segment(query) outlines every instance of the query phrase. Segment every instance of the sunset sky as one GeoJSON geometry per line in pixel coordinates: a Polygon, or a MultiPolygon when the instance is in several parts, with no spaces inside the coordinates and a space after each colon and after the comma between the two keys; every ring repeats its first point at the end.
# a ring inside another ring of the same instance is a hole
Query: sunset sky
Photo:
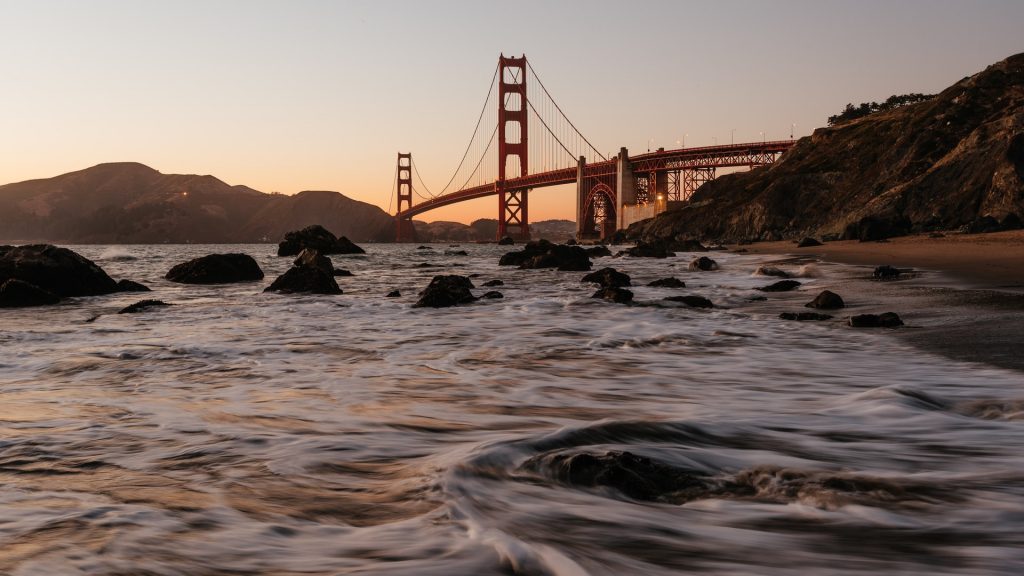
{"type": "MultiPolygon", "coordinates": [[[[882,100],[894,93],[934,92],[1024,48],[1024,1],[962,1],[935,0],[740,2],[548,2],[227,1],[0,0],[0,183],[48,177],[106,162],[138,161],[166,173],[212,174],[229,183],[289,194],[309,189],[332,190],[388,209],[396,152],[411,151],[428,186],[440,189],[454,170],[472,131],[499,54],[525,54],[570,118],[603,151],[669,146],[684,138],[688,146],[728,142],[734,128],[736,142],[787,138],[794,122],[797,136],[806,135],[849,102],[882,100]]],[[[531,196],[531,219],[574,218],[572,191],[538,191],[531,196]]],[[[498,214],[492,197],[429,213],[423,219],[469,221],[498,214]]]]}

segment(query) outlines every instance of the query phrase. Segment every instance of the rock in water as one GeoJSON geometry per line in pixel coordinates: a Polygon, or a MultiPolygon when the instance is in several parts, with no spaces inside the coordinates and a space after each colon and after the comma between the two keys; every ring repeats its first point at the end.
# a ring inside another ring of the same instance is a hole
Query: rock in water
{"type": "Polygon", "coordinates": [[[891,312],[887,312],[879,315],[869,314],[856,315],[849,318],[849,325],[852,327],[876,327],[893,328],[904,325],[898,314],[891,312]]]}
{"type": "Polygon", "coordinates": [[[0,286],[0,308],[25,307],[42,306],[55,304],[60,301],[60,297],[39,287],[15,278],[11,278],[3,282],[0,286]]]}
{"type": "Polygon", "coordinates": [[[685,288],[685,283],[682,281],[674,277],[669,277],[652,281],[646,285],[652,287],[681,288],[685,288]]]}
{"type": "Polygon", "coordinates": [[[719,267],[716,261],[706,256],[701,256],[690,262],[688,269],[691,271],[708,271],[717,270],[719,267]]]}
{"type": "Polygon", "coordinates": [[[334,268],[331,259],[319,253],[316,249],[310,248],[304,248],[293,263],[293,266],[300,267],[308,267],[317,268],[325,272],[326,274],[334,276],[334,268]]]}
{"type": "Polygon", "coordinates": [[[514,239],[509,236],[506,236],[502,238],[496,243],[499,245],[513,245],[515,244],[514,239]]]}
{"type": "Polygon", "coordinates": [[[592,298],[599,298],[616,303],[628,303],[632,301],[634,296],[632,292],[624,288],[616,287],[601,287],[592,296],[592,298]]]}
{"type": "Polygon", "coordinates": [[[127,279],[122,279],[117,282],[118,292],[145,292],[152,291],[147,286],[127,279]]]}
{"type": "Polygon", "coordinates": [[[801,312],[797,313],[786,312],[779,314],[779,318],[784,320],[803,321],[821,321],[831,319],[832,315],[810,312],[801,312]]]}
{"type": "Polygon", "coordinates": [[[662,258],[676,255],[667,249],[664,244],[658,243],[649,243],[640,241],[637,245],[626,250],[625,253],[630,256],[635,257],[662,258]]]}
{"type": "MultiPolygon", "coordinates": [[[[607,247],[602,245],[599,245],[584,249],[589,257],[608,257],[612,255],[611,251],[607,247]]],[[[578,244],[574,243],[571,245],[574,246],[578,244]]]]}
{"type": "Polygon", "coordinates": [[[68,249],[46,244],[18,246],[0,246],[0,284],[12,279],[17,279],[60,297],[87,296],[109,294],[118,291],[117,283],[111,278],[95,263],[68,249]]]}
{"type": "Polygon", "coordinates": [[[364,250],[343,236],[339,238],[319,225],[313,225],[300,230],[286,233],[284,240],[279,243],[278,256],[298,256],[304,248],[313,248],[321,254],[364,254],[364,250]]]}
{"type": "Polygon", "coordinates": [[[482,286],[487,287],[492,287],[503,286],[504,284],[502,280],[498,279],[494,279],[483,283],[482,286]]]}
{"type": "Polygon", "coordinates": [[[333,276],[338,277],[350,277],[355,275],[351,271],[344,269],[334,269],[333,276]]]}
{"type": "Polygon", "coordinates": [[[117,314],[125,314],[142,312],[151,307],[161,307],[170,306],[170,304],[157,300],[148,299],[146,300],[142,300],[132,304],[120,310],[117,314]]]}
{"type": "Polygon", "coordinates": [[[286,294],[294,294],[298,293],[313,294],[338,295],[343,293],[334,279],[333,275],[326,272],[322,268],[314,267],[297,266],[290,269],[273,281],[271,285],[264,290],[264,292],[276,292],[286,294]]]}
{"type": "Polygon", "coordinates": [[[810,302],[805,305],[807,307],[822,309],[840,309],[845,307],[845,303],[840,296],[828,290],[825,290],[820,293],[810,302]]]}
{"type": "Polygon", "coordinates": [[[802,285],[800,282],[793,280],[782,280],[756,289],[765,292],[781,292],[790,291],[802,285]]]}
{"type": "Polygon", "coordinates": [[[631,285],[631,279],[629,275],[620,272],[609,266],[598,271],[585,275],[580,282],[588,282],[598,284],[605,288],[612,287],[622,287],[631,285]]]}
{"type": "Polygon", "coordinates": [[[489,291],[482,295],[482,299],[500,299],[504,298],[503,293],[496,291],[489,291]]]}
{"type": "Polygon", "coordinates": [[[254,259],[249,255],[237,253],[213,254],[198,258],[176,265],[165,275],[166,279],[174,282],[190,284],[217,284],[256,281],[264,279],[264,274],[254,259]]]}
{"type": "Polygon", "coordinates": [[[420,294],[420,298],[412,307],[430,307],[434,308],[449,307],[472,302],[478,299],[469,291],[474,287],[471,280],[467,277],[458,275],[439,275],[434,277],[430,283],[420,294]]]}
{"type": "Polygon", "coordinates": [[[901,270],[888,265],[883,265],[875,268],[873,272],[873,278],[881,280],[889,280],[898,279],[902,272],[901,270]]]}
{"type": "Polygon", "coordinates": [[[401,292],[398,290],[393,290],[386,294],[387,299],[388,298],[394,298],[401,297],[401,292]]]}
{"type": "Polygon", "coordinates": [[[713,308],[713,303],[708,299],[704,297],[695,295],[688,295],[684,296],[673,296],[664,298],[663,301],[680,302],[690,307],[701,308],[713,308]]]}
{"type": "Polygon", "coordinates": [[[813,238],[809,237],[805,237],[798,243],[797,247],[800,248],[820,246],[823,244],[821,242],[813,238]]]}
{"type": "Polygon", "coordinates": [[[770,266],[760,266],[755,270],[754,275],[784,278],[791,278],[790,274],[778,268],[770,266]]]}
{"type": "Polygon", "coordinates": [[[499,265],[515,265],[522,269],[556,268],[561,271],[585,271],[591,269],[591,263],[585,250],[578,246],[557,245],[545,240],[539,240],[525,245],[522,251],[507,253],[500,258],[499,265]]]}

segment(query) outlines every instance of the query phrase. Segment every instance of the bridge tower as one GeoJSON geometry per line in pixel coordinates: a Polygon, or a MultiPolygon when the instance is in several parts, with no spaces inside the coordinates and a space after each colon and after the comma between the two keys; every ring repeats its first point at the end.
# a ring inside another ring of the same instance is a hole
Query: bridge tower
{"type": "Polygon", "coordinates": [[[526,72],[527,64],[525,55],[519,58],[506,57],[502,54],[499,59],[498,142],[498,156],[499,164],[498,177],[499,215],[497,240],[509,235],[519,241],[529,240],[528,201],[528,190],[505,190],[509,157],[515,157],[518,161],[519,172],[511,177],[528,176],[528,125],[526,72]]]}
{"type": "MultiPolygon", "coordinates": [[[[412,153],[398,153],[396,173],[397,207],[397,214],[412,208],[412,153]]],[[[411,218],[396,217],[397,233],[397,242],[412,242],[416,239],[411,218]]]]}

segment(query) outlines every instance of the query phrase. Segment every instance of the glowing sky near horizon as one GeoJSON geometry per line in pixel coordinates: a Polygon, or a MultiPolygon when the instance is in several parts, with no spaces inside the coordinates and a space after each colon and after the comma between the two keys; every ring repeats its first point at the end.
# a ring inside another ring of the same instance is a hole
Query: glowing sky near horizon
{"type": "MultiPolygon", "coordinates": [[[[688,147],[728,142],[734,128],[736,142],[788,137],[793,122],[798,136],[806,135],[849,102],[881,100],[894,93],[938,91],[992,63],[1024,49],[1024,2],[1017,0],[758,1],[684,2],[680,1],[490,2],[183,0],[156,2],[129,0],[0,0],[0,183],[50,177],[105,162],[138,161],[165,173],[206,174],[263,191],[333,190],[388,209],[397,151],[412,151],[427,186],[440,189],[456,167],[473,128],[499,53],[526,54],[546,85],[580,130],[603,151],[671,146],[684,138],[688,147]]],[[[531,220],[575,217],[572,191],[558,190],[531,194],[531,220]]],[[[497,201],[489,198],[426,213],[423,219],[468,221],[497,215],[497,201]]]]}

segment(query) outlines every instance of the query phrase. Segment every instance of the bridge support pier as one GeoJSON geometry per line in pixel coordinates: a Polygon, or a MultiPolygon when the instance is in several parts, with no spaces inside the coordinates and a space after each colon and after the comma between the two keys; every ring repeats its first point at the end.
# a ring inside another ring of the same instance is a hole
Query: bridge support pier
{"type": "MultiPolygon", "coordinates": [[[[412,209],[412,164],[411,153],[398,153],[396,174],[397,204],[397,214],[401,214],[405,210],[412,209]]],[[[411,218],[404,218],[396,215],[396,242],[415,242],[415,232],[411,218]]]]}
{"type": "Polygon", "coordinates": [[[575,238],[581,241],[584,229],[584,221],[586,216],[584,212],[586,208],[585,204],[587,195],[589,190],[585,184],[585,175],[586,160],[585,156],[580,156],[578,159],[576,183],[576,227],[575,238]]]}
{"type": "Polygon", "coordinates": [[[626,147],[622,147],[616,161],[616,229],[620,230],[625,227],[623,218],[624,214],[623,207],[626,205],[637,204],[637,193],[636,180],[626,147]]]}

